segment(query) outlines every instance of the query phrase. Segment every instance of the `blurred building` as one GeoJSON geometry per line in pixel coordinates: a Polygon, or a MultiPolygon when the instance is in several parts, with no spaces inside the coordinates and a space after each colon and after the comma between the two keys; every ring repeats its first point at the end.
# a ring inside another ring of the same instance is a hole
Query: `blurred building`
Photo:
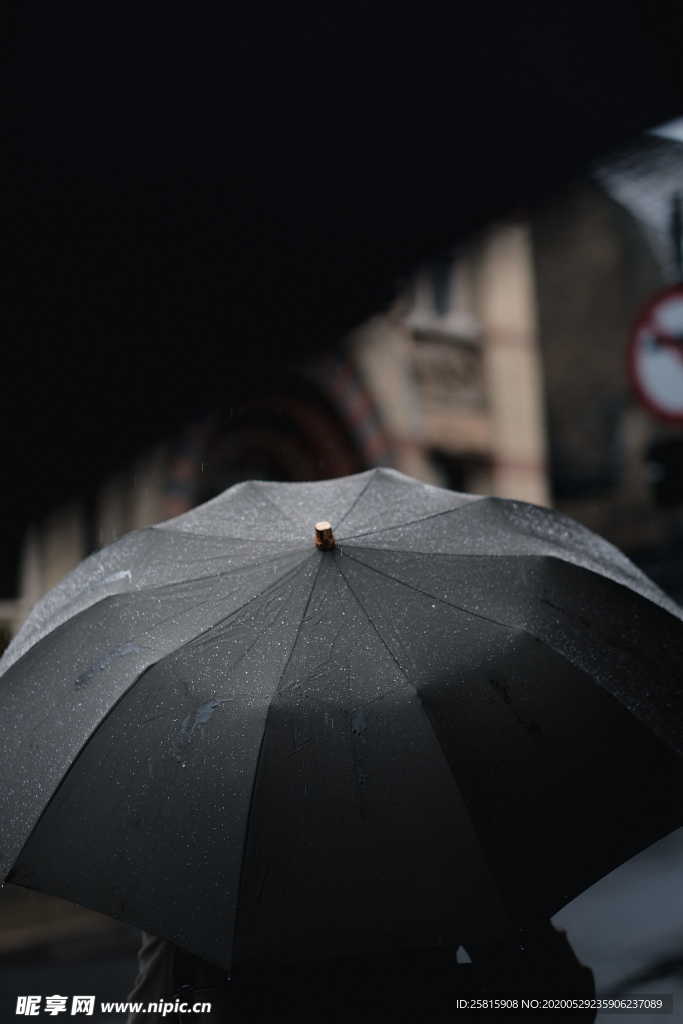
{"type": "MultiPolygon", "coordinates": [[[[635,323],[655,295],[683,280],[680,262],[680,222],[676,225],[675,198],[683,187],[683,142],[651,136],[597,169],[593,180],[578,183],[533,216],[532,230],[539,330],[543,370],[549,461],[549,483],[554,506],[589,526],[616,544],[678,600],[683,602],[683,416],[667,418],[648,407],[639,396],[629,373],[629,350],[635,323]]],[[[683,390],[683,349],[679,336],[670,355],[673,387],[683,390]]],[[[683,411],[683,393],[675,403],[683,411]]]]}
{"type": "Polygon", "coordinates": [[[104,482],[96,492],[28,527],[22,551],[17,598],[0,607],[8,635],[15,630],[38,598],[86,555],[129,531],[178,514],[243,479],[314,480],[344,475],[380,465],[391,466],[415,477],[457,489],[516,497],[542,504],[549,502],[545,456],[545,432],[529,225],[521,222],[496,227],[466,251],[442,258],[420,273],[391,308],[359,327],[338,349],[305,366],[284,368],[275,376],[244,380],[245,399],[239,407],[207,411],[204,418],[104,482]]]}

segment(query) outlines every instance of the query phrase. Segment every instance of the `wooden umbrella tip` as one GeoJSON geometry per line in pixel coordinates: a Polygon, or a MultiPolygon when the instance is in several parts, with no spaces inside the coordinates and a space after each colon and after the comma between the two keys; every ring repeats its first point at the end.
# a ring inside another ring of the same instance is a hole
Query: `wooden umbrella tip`
{"type": "Polygon", "coordinates": [[[321,521],[315,524],[315,542],[317,547],[322,550],[330,550],[337,546],[331,525],[328,521],[321,521]]]}

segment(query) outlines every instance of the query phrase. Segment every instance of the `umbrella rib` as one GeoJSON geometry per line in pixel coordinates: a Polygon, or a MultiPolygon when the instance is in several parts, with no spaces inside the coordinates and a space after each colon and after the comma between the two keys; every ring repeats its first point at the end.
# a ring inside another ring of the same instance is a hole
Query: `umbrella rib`
{"type": "Polygon", "coordinates": [[[343,523],[348,517],[367,491],[375,476],[371,475],[368,479],[359,493],[353,501],[338,523],[334,524],[335,529],[339,529],[343,523]]]}
{"type": "MultiPolygon", "coordinates": [[[[160,526],[153,526],[146,529],[170,534],[176,536],[188,536],[197,538],[217,539],[223,541],[234,541],[253,544],[258,543],[259,546],[268,545],[278,546],[282,544],[282,540],[271,540],[263,539],[259,536],[249,536],[251,537],[210,533],[202,533],[192,530],[183,530],[160,526]]],[[[297,526],[302,525],[298,522],[297,526]]]]}
{"type": "MultiPolygon", "coordinates": [[[[241,571],[246,572],[252,569],[268,563],[272,559],[264,559],[263,561],[233,570],[226,570],[220,573],[210,574],[198,577],[192,577],[170,582],[153,587],[143,587],[138,590],[125,590],[106,595],[76,613],[80,614],[91,609],[104,602],[108,601],[112,598],[126,596],[147,595],[160,592],[189,583],[202,581],[241,571]]],[[[213,597],[193,605],[193,610],[214,599],[213,597]]],[[[65,611],[76,598],[61,607],[59,611],[65,611]]],[[[75,616],[69,616],[58,625],[65,625],[75,616]]],[[[298,550],[303,552],[309,550],[305,548],[293,549],[286,553],[293,553],[298,550]]],[[[40,642],[47,634],[42,634],[31,646],[40,642]]],[[[162,619],[155,625],[162,625],[170,619],[162,619]]],[[[149,631],[145,630],[142,634],[136,634],[133,639],[143,636],[149,631]]],[[[303,564],[304,559],[295,566],[289,572],[303,564]]]]}
{"type": "MultiPolygon", "coordinates": [[[[279,676],[275,693],[280,690],[280,686],[289,665],[300,636],[303,626],[306,621],[308,611],[323,565],[323,560],[320,559],[316,573],[299,622],[289,654],[279,676]]],[[[312,554],[318,554],[316,549],[312,554]]]]}
{"type": "MultiPolygon", "coordinates": [[[[273,540],[263,539],[259,536],[254,536],[248,537],[242,536],[207,533],[201,533],[194,530],[181,530],[170,527],[160,526],[156,526],[145,527],[145,531],[162,533],[171,535],[175,537],[189,537],[201,540],[206,539],[217,539],[223,541],[233,541],[255,545],[256,543],[260,547],[265,545],[280,546],[283,542],[280,540],[273,540]]],[[[193,561],[201,561],[207,559],[197,559],[193,561]]]]}
{"type": "Polygon", "coordinates": [[[484,501],[491,500],[487,497],[482,497],[474,501],[463,504],[405,522],[397,523],[378,529],[373,529],[341,538],[339,540],[344,541],[375,534],[379,534],[394,529],[402,528],[455,512],[465,511],[474,505],[484,501]]]}
{"type": "MultiPolygon", "coordinates": [[[[255,598],[251,598],[249,602],[233,612],[229,613],[224,619],[219,620],[213,625],[209,627],[183,645],[179,650],[183,647],[202,642],[214,628],[224,625],[236,613],[243,610],[255,598]]],[[[263,597],[271,589],[275,591],[278,585],[286,580],[290,577],[296,575],[296,572],[301,569],[304,563],[300,563],[272,584],[270,587],[260,593],[257,597],[263,597]]],[[[248,653],[262,637],[258,636],[254,642],[244,652],[248,653]]],[[[233,664],[237,665],[243,660],[244,654],[233,664]]]]}
{"type": "MultiPolygon", "coordinates": [[[[231,671],[234,671],[245,659],[257,644],[262,640],[262,634],[257,634],[253,641],[246,647],[236,661],[231,663],[231,671]]],[[[191,646],[193,641],[190,641],[187,646],[191,646]]],[[[292,595],[290,589],[290,600],[292,595]]],[[[268,624],[272,626],[272,622],[268,624]]],[[[300,569],[300,566],[296,567],[300,569]]],[[[200,639],[199,637],[194,639],[200,639]]],[[[278,683],[279,685],[279,678],[278,683]]]]}
{"type": "Polygon", "coordinates": [[[384,638],[364,605],[359,598],[342,568],[338,565],[338,570],[344,581],[359,607],[367,619],[375,633],[404,678],[407,684],[411,686],[407,671],[403,668],[384,638]]]}
{"type": "MultiPolygon", "coordinates": [[[[231,613],[187,641],[162,656],[145,667],[118,696],[106,710],[88,736],[85,737],[71,758],[70,766],[72,766],[112,712],[126,697],[132,688],[137,685],[144,676],[168,658],[185,648],[217,626],[242,610],[260,597],[272,590],[302,569],[316,552],[314,550],[309,557],[278,578],[231,613]]],[[[63,781],[63,776],[43,806],[31,829],[33,831],[44,813],[47,806],[54,797],[57,790],[63,781]]],[[[304,617],[299,625],[297,632],[298,637],[304,617]]],[[[310,593],[304,614],[310,602],[310,593]]],[[[163,621],[169,621],[172,616],[163,621]]]]}
{"type": "MultiPolygon", "coordinates": [[[[573,561],[570,556],[576,553],[571,551],[565,552],[561,550],[550,552],[539,551],[481,552],[460,552],[426,551],[414,548],[407,549],[383,547],[375,547],[370,544],[359,545],[352,545],[352,549],[359,551],[367,550],[382,553],[389,551],[405,551],[409,554],[442,559],[483,559],[487,560],[500,558],[517,559],[551,559],[564,565],[576,567],[587,573],[591,573],[647,600],[662,610],[680,619],[683,615],[679,606],[669,607],[675,603],[669,600],[666,593],[651,595],[635,589],[634,585],[642,585],[643,579],[637,575],[629,577],[621,578],[612,566],[573,561]]],[[[345,550],[346,557],[353,557],[345,550]]]]}
{"type": "MultiPolygon", "coordinates": [[[[298,527],[300,527],[301,523],[295,520],[287,513],[264,491],[257,492],[282,516],[298,527]]],[[[250,494],[249,490],[247,490],[247,494],[250,494]]],[[[254,481],[251,482],[253,486],[254,481]]]]}
{"type": "MultiPolygon", "coordinates": [[[[338,566],[339,571],[354,599],[365,616],[382,644],[405,680],[406,685],[410,687],[419,699],[419,704],[429,726],[430,731],[439,750],[447,765],[450,763],[434,725],[421,697],[419,689],[410,680],[409,674],[401,665],[374,622],[346,576],[342,569],[338,566]]],[[[486,869],[492,889],[497,893],[501,905],[507,915],[507,907],[487,855],[456,780],[453,775],[453,783],[457,790],[462,801],[462,807],[470,826],[471,833],[478,845],[482,862],[486,869]]]]}
{"type": "MultiPolygon", "coordinates": [[[[242,572],[246,573],[250,571],[261,567],[274,561],[273,555],[255,562],[245,564],[228,569],[195,577],[187,577],[150,587],[141,587],[139,591],[122,591],[121,594],[135,593],[148,594],[176,586],[229,576],[242,572]]],[[[309,552],[310,546],[285,550],[282,555],[309,552]]]]}
{"type": "MultiPolygon", "coordinates": [[[[236,615],[254,601],[261,597],[281,584],[289,577],[301,570],[308,560],[307,559],[284,574],[242,605],[195,636],[187,640],[145,667],[142,671],[118,697],[98,722],[94,730],[85,740],[80,749],[84,748],[118,704],[123,700],[133,687],[137,685],[145,675],[162,664],[165,660],[190,646],[213,629],[229,620],[232,616],[236,615]]],[[[301,622],[297,634],[301,628],[301,622]]]]}
{"type": "MultiPolygon", "coordinates": [[[[236,609],[234,609],[225,616],[221,618],[178,647],[174,649],[174,653],[196,642],[217,627],[222,625],[247,607],[254,601],[275,589],[289,577],[296,574],[309,561],[313,554],[311,554],[256,594],[254,595],[236,609]]],[[[197,607],[204,603],[209,602],[201,602],[197,607]]]]}
{"type": "MultiPolygon", "coordinates": [[[[398,552],[423,557],[431,557],[441,559],[476,559],[489,560],[501,558],[516,559],[555,559],[570,565],[575,565],[587,571],[594,571],[579,563],[570,562],[559,554],[550,554],[543,552],[512,551],[508,552],[495,552],[445,551],[423,550],[411,548],[392,548],[380,546],[376,547],[370,544],[352,545],[351,549],[355,551],[369,551],[381,553],[392,552],[398,552]]],[[[612,580],[601,570],[598,574],[612,580]]],[[[348,557],[353,557],[345,551],[348,557]]]]}
{"type": "MultiPolygon", "coordinates": [[[[272,698],[268,705],[254,765],[251,790],[243,836],[242,853],[236,888],[237,896],[232,932],[231,955],[235,945],[235,939],[239,933],[240,913],[240,897],[247,846],[251,832],[254,809],[254,797],[257,781],[262,760],[268,723],[272,705],[272,698]]],[[[310,590],[287,657],[278,677],[277,684],[273,693],[277,694],[297,645],[320,574],[324,559],[320,559],[310,590]]],[[[313,553],[317,555],[317,548],[313,553]]]]}
{"type": "Polygon", "coordinates": [[[437,601],[464,613],[507,629],[523,629],[531,635],[536,635],[516,624],[507,623],[447,600],[435,594],[431,593],[377,568],[368,564],[345,551],[345,556],[373,572],[397,583],[427,598],[437,601]]]}
{"type": "MultiPolygon", "coordinates": [[[[344,552],[346,556],[368,570],[393,581],[425,597],[439,602],[471,616],[509,630],[521,632],[539,642],[544,646],[555,653],[574,668],[587,675],[608,694],[629,710],[633,710],[621,697],[603,684],[598,677],[592,675],[576,660],[546,637],[542,636],[520,623],[507,623],[456,604],[404,581],[364,562],[344,552]]],[[[641,723],[647,721],[650,728],[657,733],[660,739],[672,746],[672,740],[666,735],[662,735],[659,730],[652,721],[644,719],[640,714],[635,716],[641,723]]],[[[675,749],[680,750],[680,744],[676,744],[675,749]]]]}
{"type": "MultiPolygon", "coordinates": [[[[542,642],[550,649],[557,650],[557,653],[562,653],[545,639],[532,631],[525,626],[515,622],[507,623],[455,603],[430,592],[421,589],[389,573],[369,564],[345,551],[345,556],[368,569],[424,596],[454,608],[465,613],[508,629],[521,630],[533,638],[542,642]]],[[[466,554],[447,554],[438,556],[449,558],[464,558],[475,557],[486,558],[507,557],[532,559],[555,558],[561,562],[565,561],[558,556],[515,554],[509,556],[497,555],[474,555],[466,554]]],[[[596,571],[580,565],[582,571],[593,572],[609,582],[619,586],[624,586],[621,582],[596,571]]],[[[546,599],[541,599],[545,604],[568,617],[572,614],[570,610],[554,604],[546,599]]],[[[652,664],[640,651],[633,649],[632,653],[644,661],[648,667],[652,664]]],[[[387,550],[380,548],[366,548],[381,552],[387,550]]],[[[575,564],[567,561],[570,566],[575,564]]],[[[429,551],[428,555],[435,554],[429,551]]]]}
{"type": "MultiPolygon", "coordinates": [[[[124,693],[140,679],[144,673],[167,658],[195,642],[242,611],[250,604],[270,591],[274,589],[289,577],[299,571],[309,559],[304,559],[262,590],[255,594],[242,604],[186,641],[164,654],[158,659],[144,668],[142,673],[134,679],[124,693]]],[[[152,627],[132,636],[131,640],[138,640],[149,634],[152,629],[176,619],[178,612],[154,623],[152,627]]],[[[215,600],[215,594],[208,598],[199,602],[186,611],[193,611],[215,600]]],[[[107,601],[111,599],[107,597],[102,600],[107,601]]]]}
{"type": "MultiPolygon", "coordinates": [[[[610,566],[591,565],[581,562],[572,561],[570,557],[565,557],[565,553],[571,556],[574,552],[564,553],[560,550],[551,552],[545,551],[515,551],[501,552],[441,551],[386,547],[364,544],[351,546],[353,550],[360,551],[366,550],[380,553],[391,552],[404,552],[408,554],[441,559],[479,559],[485,561],[496,559],[550,559],[562,564],[576,567],[587,573],[593,573],[601,578],[628,589],[640,596],[646,596],[635,590],[628,580],[618,578],[610,566]]],[[[641,583],[640,579],[634,575],[632,583],[641,583]]],[[[658,605],[666,611],[670,610],[663,605],[658,605]]],[[[647,597],[652,603],[656,603],[653,598],[647,597]]],[[[354,557],[345,551],[347,557],[354,557]]]]}

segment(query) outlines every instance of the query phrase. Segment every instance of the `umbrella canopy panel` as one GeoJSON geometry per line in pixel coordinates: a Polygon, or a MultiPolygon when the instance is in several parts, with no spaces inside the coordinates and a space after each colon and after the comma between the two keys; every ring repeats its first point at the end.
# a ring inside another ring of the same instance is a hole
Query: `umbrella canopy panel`
{"type": "Polygon", "coordinates": [[[220,965],[447,945],[479,940],[535,913],[550,914],[605,873],[679,824],[680,788],[682,626],[675,608],[618,551],[568,520],[526,505],[453,494],[383,470],[314,485],[244,484],[178,519],[132,536],[89,560],[39,607],[7,656],[2,685],[2,868],[15,882],[63,896],[140,925],[220,965]],[[313,546],[313,524],[324,517],[334,525],[337,545],[327,552],[313,546]]]}

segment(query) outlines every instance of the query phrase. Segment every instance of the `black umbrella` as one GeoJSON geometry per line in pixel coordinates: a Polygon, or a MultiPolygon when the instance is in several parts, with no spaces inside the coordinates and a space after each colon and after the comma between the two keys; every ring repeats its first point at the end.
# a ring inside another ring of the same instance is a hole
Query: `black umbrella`
{"type": "Polygon", "coordinates": [[[73,900],[161,935],[218,965],[477,943],[534,914],[549,915],[598,878],[678,825],[680,812],[681,674],[683,639],[680,610],[613,547],[570,520],[528,504],[458,494],[418,483],[390,470],[312,484],[244,483],[175,520],[133,533],[90,558],[41,601],[4,657],[0,694],[0,869],[11,881],[73,900]]]}

